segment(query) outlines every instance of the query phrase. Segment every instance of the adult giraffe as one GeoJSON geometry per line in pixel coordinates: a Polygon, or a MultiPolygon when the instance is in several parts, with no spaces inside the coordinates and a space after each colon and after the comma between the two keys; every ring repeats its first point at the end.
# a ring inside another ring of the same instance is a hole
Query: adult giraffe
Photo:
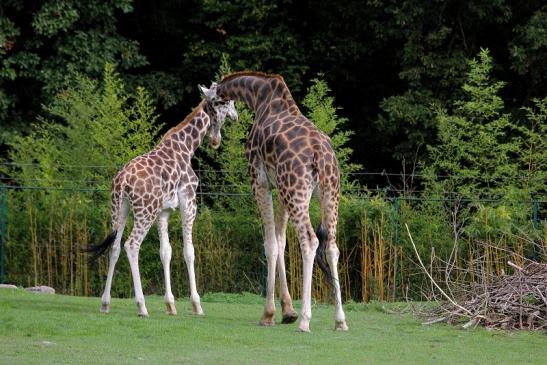
{"type": "MultiPolygon", "coordinates": [[[[108,313],[111,297],[110,292],[115,266],[120,253],[120,245],[130,206],[132,206],[134,215],[134,226],[124,246],[130,263],[139,316],[148,316],[141,284],[138,262],[140,245],[153,223],[157,221],[160,240],[160,257],[163,264],[166,290],[164,298],[168,314],[177,315],[170,283],[170,263],[172,251],[168,236],[168,219],[171,209],[180,208],[183,224],[184,255],[189,277],[190,295],[193,313],[199,315],[203,314],[196,286],[194,267],[194,249],[192,241],[192,228],[196,213],[196,191],[198,179],[191,166],[191,159],[208,131],[211,146],[217,149],[221,141],[220,131],[226,116],[237,120],[237,114],[233,101],[220,101],[210,102],[203,100],[182,122],[168,131],[155,149],[130,161],[114,178],[112,188],[112,231],[101,245],[88,247],[87,251],[102,255],[111,245],[108,274],[102,298],[101,312],[108,313]]],[[[200,86],[202,92],[207,93],[208,89],[200,86]]]]}
{"type": "Polygon", "coordinates": [[[275,312],[274,295],[276,264],[279,271],[281,305],[284,323],[294,322],[297,318],[287,286],[284,257],[287,221],[289,216],[296,228],[303,258],[303,276],[302,307],[299,331],[310,332],[309,324],[311,317],[311,284],[314,260],[318,247],[325,249],[335,298],[335,330],[348,330],[342,305],[337,266],[339,255],[339,250],[336,243],[336,228],[338,216],[339,186],[339,170],[337,161],[329,138],[324,134],[300,112],[286,84],[280,75],[244,71],[226,75],[218,84],[214,84],[204,95],[209,102],[232,100],[241,100],[254,111],[255,119],[246,144],[246,156],[249,164],[253,190],[263,221],[265,233],[265,250],[267,261],[267,298],[260,325],[273,325],[275,312]],[[309,219],[309,204],[313,191],[318,190],[321,208],[321,222],[316,235],[309,219]],[[279,210],[274,218],[271,187],[277,187],[279,194],[279,210]]]}

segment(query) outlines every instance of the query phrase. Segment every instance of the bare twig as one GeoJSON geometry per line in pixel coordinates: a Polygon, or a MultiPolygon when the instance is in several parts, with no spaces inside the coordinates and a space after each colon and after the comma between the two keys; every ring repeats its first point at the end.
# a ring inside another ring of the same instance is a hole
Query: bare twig
{"type": "Polygon", "coordinates": [[[525,270],[521,267],[517,265],[511,261],[508,261],[508,265],[509,265],[516,269],[520,271],[521,271],[525,270]]]}
{"type": "Polygon", "coordinates": [[[461,309],[468,314],[473,317],[473,313],[457,303],[457,302],[445,293],[444,291],[436,282],[425,267],[422,261],[418,252],[407,224],[405,222],[405,225],[408,235],[410,239],[415,253],[420,264],[420,265],[433,284],[447,300],[455,306],[461,309]]]}
{"type": "Polygon", "coordinates": [[[441,318],[436,318],[422,323],[423,326],[430,325],[446,321],[447,319],[447,317],[439,317],[441,318]]]}

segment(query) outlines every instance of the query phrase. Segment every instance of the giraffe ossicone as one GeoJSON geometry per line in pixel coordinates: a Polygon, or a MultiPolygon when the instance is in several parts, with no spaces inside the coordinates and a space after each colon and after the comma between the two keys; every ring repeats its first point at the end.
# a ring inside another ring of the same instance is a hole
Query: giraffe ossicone
{"type": "Polygon", "coordinates": [[[321,268],[327,268],[322,255],[316,256],[317,249],[321,245],[319,252],[325,252],[335,301],[335,330],[348,330],[342,304],[338,272],[339,250],[336,243],[336,230],[340,189],[340,175],[337,160],[329,138],[301,113],[281,75],[244,71],[225,76],[203,94],[210,103],[231,100],[241,100],[254,111],[255,119],[246,144],[246,153],[251,175],[253,192],[263,220],[265,238],[264,245],[267,262],[267,298],[260,324],[269,326],[274,324],[275,307],[274,296],[276,268],[279,276],[283,323],[293,323],[297,318],[288,289],[285,268],[284,254],[286,242],[286,229],[288,218],[292,220],[297,232],[303,259],[303,280],[301,317],[298,330],[309,333],[311,316],[311,284],[314,261],[322,262],[321,268]],[[321,223],[318,231],[324,230],[324,239],[320,242],[311,224],[309,216],[309,203],[314,190],[319,195],[321,210],[321,223]],[[277,213],[274,214],[271,190],[274,186],[278,189],[279,203],[277,213]]]}
{"type": "MultiPolygon", "coordinates": [[[[192,238],[192,229],[197,210],[196,197],[198,178],[191,166],[191,159],[208,131],[210,144],[217,148],[221,140],[220,130],[227,116],[237,120],[237,113],[233,101],[218,101],[212,104],[205,99],[180,123],[165,134],[155,149],[128,162],[117,174],[113,180],[111,213],[112,217],[112,231],[101,245],[88,247],[87,251],[101,255],[110,248],[109,267],[102,299],[101,312],[108,313],[111,299],[111,287],[115,268],[121,249],[121,242],[130,207],[133,208],[134,224],[130,234],[124,245],[130,264],[139,316],[148,316],[141,283],[138,260],[140,245],[153,224],[157,222],[160,245],[160,257],[164,268],[165,290],[164,300],[168,314],[177,315],[175,301],[171,290],[170,273],[170,265],[172,250],[168,235],[168,220],[171,210],[179,207],[182,218],[184,247],[183,251],[188,272],[192,312],[197,315],[203,314],[199,295],[197,291],[194,264],[195,256],[192,238]]],[[[200,87],[204,95],[209,89],[200,87]]]]}

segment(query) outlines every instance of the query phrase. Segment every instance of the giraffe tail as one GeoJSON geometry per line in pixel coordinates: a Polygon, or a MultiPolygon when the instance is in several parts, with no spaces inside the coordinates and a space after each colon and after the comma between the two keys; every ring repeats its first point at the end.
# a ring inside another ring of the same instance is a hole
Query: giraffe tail
{"type": "Polygon", "coordinates": [[[326,254],[325,250],[326,250],[327,239],[328,235],[326,230],[322,223],[320,223],[316,230],[316,235],[319,241],[319,245],[316,251],[315,261],[323,273],[327,284],[330,286],[333,281],[333,277],[328,265],[326,261],[326,254]]]}
{"type": "Polygon", "coordinates": [[[87,248],[82,249],[82,252],[87,252],[92,253],[92,256],[90,257],[90,261],[94,261],[104,254],[112,245],[114,243],[117,233],[117,231],[113,230],[104,240],[101,244],[88,246],[87,248]]]}

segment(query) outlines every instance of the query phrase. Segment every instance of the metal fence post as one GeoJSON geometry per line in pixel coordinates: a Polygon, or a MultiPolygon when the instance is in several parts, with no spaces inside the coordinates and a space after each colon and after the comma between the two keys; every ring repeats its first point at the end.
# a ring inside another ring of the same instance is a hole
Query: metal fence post
{"type": "Polygon", "coordinates": [[[4,283],[5,279],[5,262],[6,264],[5,255],[5,248],[7,240],[7,188],[3,184],[0,188],[0,283],[4,283]]]}

